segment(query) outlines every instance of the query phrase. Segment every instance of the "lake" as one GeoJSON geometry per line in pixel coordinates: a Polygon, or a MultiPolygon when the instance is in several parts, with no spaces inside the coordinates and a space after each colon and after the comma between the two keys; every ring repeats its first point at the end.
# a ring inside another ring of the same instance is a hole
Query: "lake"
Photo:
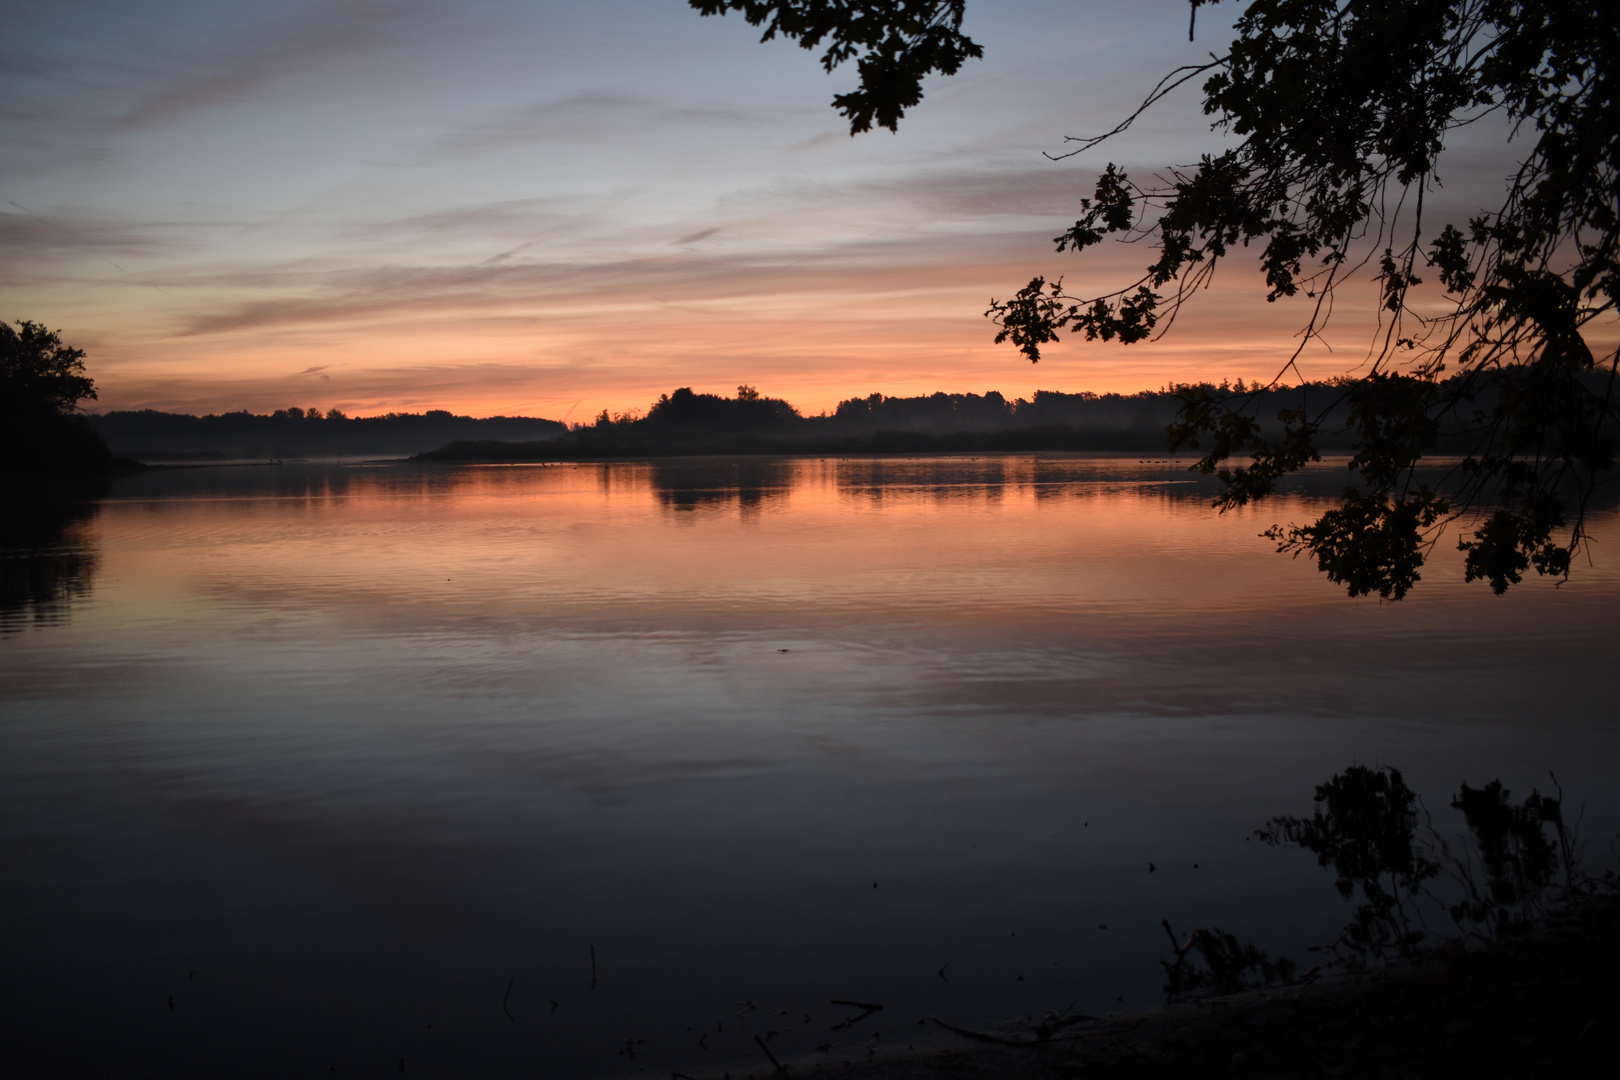
{"type": "Polygon", "coordinates": [[[883,1053],[935,1036],[928,1015],[970,1027],[1071,1005],[1092,1014],[1161,1002],[1166,931],[1216,925],[1303,963],[1351,914],[1315,857],[1251,838],[1271,816],[1309,813],[1314,787],[1350,764],[1399,767],[1442,830],[1461,827],[1448,805],[1459,784],[1501,778],[1517,797],[1559,781],[1597,869],[1620,831],[1620,748],[1612,632],[1620,607],[1620,514],[1605,506],[1590,524],[1598,542],[1567,585],[1533,580],[1501,597],[1464,583],[1451,535],[1404,603],[1356,599],[1257,535],[1273,522],[1306,521],[1344,481],[1343,461],[1325,463],[1261,507],[1220,515],[1184,463],[1042,455],[970,458],[732,459],[508,467],[324,464],[165,470],[128,477],[9,559],[0,638],[0,1007],[6,1019],[0,1069],[13,1076],[537,1075],[588,1077],[767,1067],[755,1035],[778,1054],[883,1053]],[[834,1030],[861,1010],[831,1000],[884,1004],[884,1010],[834,1030]]]}

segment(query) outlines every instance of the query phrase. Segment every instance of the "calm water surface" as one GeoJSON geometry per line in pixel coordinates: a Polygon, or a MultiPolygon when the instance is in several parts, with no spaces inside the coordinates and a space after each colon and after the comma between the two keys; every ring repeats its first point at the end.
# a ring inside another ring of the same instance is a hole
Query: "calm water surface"
{"type": "Polygon", "coordinates": [[[1597,860],[1620,829],[1620,742],[1611,636],[1620,605],[1620,517],[1600,514],[1593,562],[1561,589],[1536,580],[1500,599],[1469,585],[1445,549],[1406,603],[1355,601],[1256,535],[1274,521],[1303,520],[1343,476],[1332,469],[1258,512],[1216,515],[1183,468],[1095,458],[756,460],[502,468],[296,466],[163,472],[128,478],[65,530],[50,559],[11,563],[0,640],[0,1069],[17,1076],[396,1075],[582,1077],[762,1065],[756,1033],[781,1057],[830,1042],[883,1051],[922,1039],[926,1014],[969,1025],[1070,1004],[1092,1013],[1158,1001],[1164,917],[1180,927],[1215,924],[1299,959],[1350,915],[1313,858],[1248,839],[1273,814],[1308,812],[1313,786],[1352,762],[1398,765],[1439,818],[1459,782],[1501,778],[1520,796],[1556,770],[1597,860]],[[885,1011],[838,1033],[833,998],[881,1002],[885,1011]]]}

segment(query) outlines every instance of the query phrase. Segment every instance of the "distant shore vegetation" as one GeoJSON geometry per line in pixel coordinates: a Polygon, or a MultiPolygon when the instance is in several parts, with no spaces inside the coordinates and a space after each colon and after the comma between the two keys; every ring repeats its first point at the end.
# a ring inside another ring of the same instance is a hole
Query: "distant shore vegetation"
{"type": "Polygon", "coordinates": [[[441,410],[351,418],[338,409],[290,407],[259,415],[246,410],[201,416],[152,410],[114,411],[87,417],[87,421],[118,453],[146,462],[201,462],[309,458],[401,458],[459,439],[527,441],[555,438],[570,430],[560,421],[526,417],[472,418],[441,410]]]}
{"type": "MultiPolygon", "coordinates": [[[[352,418],[336,408],[289,407],[262,414],[244,410],[200,416],[147,409],[71,416],[82,433],[126,460],[170,464],[342,458],[412,459],[424,462],[572,460],[714,455],[1065,452],[1171,454],[1168,432],[1187,393],[1262,399],[1262,414],[1279,418],[1270,425],[1280,431],[1285,417],[1341,393],[1340,379],[1265,389],[1240,380],[1175,384],[1134,393],[1037,391],[1028,398],[1009,398],[996,391],[898,396],[875,393],[843,400],[831,411],[807,416],[786,400],[742,384],[729,396],[682,387],[661,395],[644,410],[601,414],[575,425],[540,417],[504,416],[477,418],[439,410],[352,418]]],[[[1349,454],[1359,447],[1347,413],[1336,428],[1326,424],[1319,438],[1322,450],[1349,454]]]]}
{"type": "MultiPolygon", "coordinates": [[[[1168,453],[1167,428],[1175,416],[1186,386],[1178,384],[1132,394],[1038,391],[1029,398],[1008,399],[997,391],[893,397],[878,393],[844,400],[831,412],[807,417],[785,400],[762,395],[753,386],[741,385],[733,396],[696,392],[686,386],[662,396],[643,413],[602,414],[553,437],[521,443],[496,440],[458,440],[417,456],[424,462],[609,458],[708,454],[997,452],[1048,451],[1168,453]]],[[[1265,397],[1272,414],[1303,407],[1311,398],[1337,392],[1333,382],[1265,390],[1236,381],[1205,385],[1210,394],[1255,394],[1265,397]]],[[[1339,448],[1352,449],[1348,437],[1339,448]]]]}
{"type": "MultiPolygon", "coordinates": [[[[152,410],[113,411],[84,418],[120,454],[145,462],[194,463],[356,457],[413,457],[426,461],[835,452],[957,452],[1041,450],[1164,452],[1181,385],[1133,394],[1038,391],[1030,398],[1008,398],[998,392],[890,396],[878,393],[844,399],[831,412],[807,416],[787,401],[743,384],[730,396],[682,388],[662,395],[645,410],[608,413],[572,425],[546,418],[503,416],[476,418],[440,410],[350,418],[340,410],[293,406],[261,414],[245,410],[201,416],[152,410]]],[[[1291,407],[1325,385],[1274,392],[1278,408],[1291,407]]],[[[1240,380],[1208,385],[1214,393],[1245,393],[1251,390],[1240,380]]]]}

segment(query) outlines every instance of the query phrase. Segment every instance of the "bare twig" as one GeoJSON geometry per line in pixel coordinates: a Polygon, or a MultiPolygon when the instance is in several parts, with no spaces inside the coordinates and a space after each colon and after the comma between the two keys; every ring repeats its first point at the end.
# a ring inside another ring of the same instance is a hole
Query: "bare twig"
{"type": "Polygon", "coordinates": [[[1038,1045],[1038,1041],[1034,1037],[1010,1038],[989,1033],[977,1031],[956,1026],[942,1020],[936,1016],[930,1016],[929,1021],[962,1037],[977,1041],[1014,1046],[1028,1047],[1038,1045]]]}
{"type": "Polygon", "coordinates": [[[838,999],[832,999],[830,1004],[857,1008],[862,1010],[861,1014],[833,1025],[831,1030],[837,1031],[852,1026],[876,1012],[882,1011],[884,1005],[880,1004],[838,999]]]}
{"type": "Polygon", "coordinates": [[[761,1037],[757,1033],[753,1039],[769,1059],[777,1072],[785,1073],[787,1070],[778,1060],[761,1037]]]}

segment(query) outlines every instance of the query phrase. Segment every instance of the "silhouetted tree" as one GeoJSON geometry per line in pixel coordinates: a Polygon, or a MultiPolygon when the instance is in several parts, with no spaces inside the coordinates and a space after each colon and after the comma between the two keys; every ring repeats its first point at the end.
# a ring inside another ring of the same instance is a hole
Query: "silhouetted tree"
{"type": "MultiPolygon", "coordinates": [[[[1269,300],[1303,296],[1310,310],[1298,350],[1321,337],[1334,294],[1367,265],[1381,296],[1381,333],[1367,365],[1319,407],[1280,412],[1281,432],[1263,433],[1254,395],[1188,387],[1170,440],[1205,452],[1196,467],[1227,482],[1221,509],[1266,497],[1279,478],[1317,460],[1329,416],[1348,417],[1359,481],[1317,522],[1270,531],[1281,551],[1312,554],[1325,574],[1351,592],[1400,599],[1413,584],[1439,530],[1465,512],[1475,516],[1462,541],[1466,576],[1502,592],[1527,570],[1564,577],[1583,543],[1586,503],[1616,456],[1618,351],[1595,358],[1585,333],[1597,319],[1612,327],[1620,265],[1616,25],[1612,4],[1563,0],[1250,0],[1226,54],[1169,72],[1134,113],[1104,135],[1076,140],[1078,154],[1127,129],[1140,113],[1186,82],[1203,78],[1204,111],[1239,144],[1143,185],[1109,163],[1074,225],[1054,239],[1059,251],[1088,249],[1110,236],[1153,238],[1158,256],[1138,278],[1099,296],[1074,296],[1042,275],[987,313],[1032,362],[1063,332],[1131,344],[1167,330],[1181,306],[1237,247],[1258,247],[1269,300]],[[1451,132],[1495,113],[1525,145],[1499,206],[1462,221],[1433,221],[1423,207],[1451,132]],[[1447,437],[1465,442],[1465,461],[1433,485],[1417,480],[1417,467],[1447,437]],[[1419,290],[1431,271],[1445,296],[1419,290]]],[[[982,49],[960,31],[965,0],[689,0],[703,15],[737,11],[767,31],[820,49],[825,69],[855,59],[860,89],[833,99],[855,132],[897,124],[930,72],[951,74],[982,49]]],[[[1297,349],[1272,384],[1297,371],[1297,349]]]]}
{"type": "Polygon", "coordinates": [[[705,393],[696,393],[689,387],[678,388],[670,394],[661,396],[649,409],[645,418],[632,423],[645,430],[698,435],[755,433],[768,432],[799,418],[797,411],[785,401],[761,396],[753,387],[739,386],[737,397],[731,398],[705,393]]]}
{"type": "Polygon", "coordinates": [[[74,414],[80,401],[97,397],[93,381],[84,374],[83,351],[62,344],[59,333],[27,320],[12,325],[0,324],[0,468],[28,471],[80,471],[104,469],[111,459],[104,440],[74,414]]]}
{"type": "Polygon", "coordinates": [[[79,401],[97,397],[93,381],[84,375],[84,351],[66,346],[60,340],[59,332],[50,331],[43,325],[24,320],[17,322],[15,331],[10,325],[0,324],[0,400],[8,412],[28,410],[58,413],[73,410],[79,401]]]}

